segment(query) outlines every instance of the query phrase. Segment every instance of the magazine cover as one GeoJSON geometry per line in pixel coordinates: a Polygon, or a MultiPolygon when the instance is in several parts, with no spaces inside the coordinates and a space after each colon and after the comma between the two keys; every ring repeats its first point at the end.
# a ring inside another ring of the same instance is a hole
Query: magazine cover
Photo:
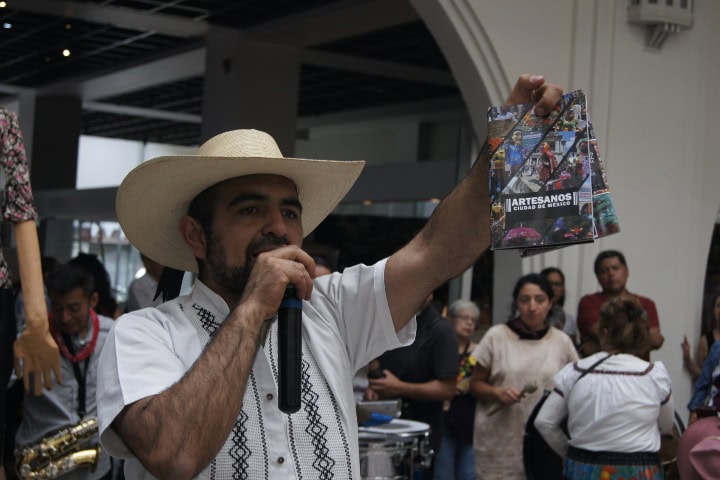
{"type": "Polygon", "coordinates": [[[603,237],[620,231],[619,223],[613,202],[611,196],[610,189],[592,125],[590,122],[588,126],[589,132],[590,144],[589,156],[592,170],[591,175],[593,207],[594,231],[595,238],[603,237]]]}
{"type": "MultiPolygon", "coordinates": [[[[590,158],[593,211],[593,238],[600,238],[620,231],[619,225],[603,164],[591,122],[588,122],[589,146],[587,153],[590,158]]],[[[520,255],[524,257],[555,250],[565,245],[556,245],[552,246],[520,248],[520,255]]],[[[585,151],[585,147],[581,147],[581,154],[585,151]]]]}
{"type": "Polygon", "coordinates": [[[619,230],[607,183],[587,111],[586,98],[581,90],[564,95],[554,112],[542,117],[534,115],[531,104],[495,107],[488,110],[488,134],[490,148],[493,152],[490,161],[491,227],[493,249],[520,249],[523,255],[542,252],[572,244],[590,242],[595,238],[619,230]],[[596,225],[595,208],[605,208],[603,218],[607,226],[596,225]]]}

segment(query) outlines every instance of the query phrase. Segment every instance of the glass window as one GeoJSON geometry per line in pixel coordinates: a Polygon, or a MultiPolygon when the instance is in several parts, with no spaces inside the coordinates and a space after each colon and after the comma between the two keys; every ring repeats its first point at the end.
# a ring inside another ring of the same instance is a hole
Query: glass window
{"type": "Polygon", "coordinates": [[[138,272],[143,266],[137,251],[126,238],[118,222],[107,221],[95,222],[77,220],[73,223],[75,231],[72,252],[73,258],[80,253],[87,253],[96,255],[103,264],[109,275],[113,295],[118,304],[124,304],[127,298],[127,288],[138,272]]]}

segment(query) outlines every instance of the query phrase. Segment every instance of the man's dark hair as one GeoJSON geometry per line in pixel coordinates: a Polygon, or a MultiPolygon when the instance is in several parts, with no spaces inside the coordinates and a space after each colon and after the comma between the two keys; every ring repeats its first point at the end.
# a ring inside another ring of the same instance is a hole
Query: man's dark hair
{"type": "MultiPolygon", "coordinates": [[[[214,218],[214,208],[216,199],[217,183],[205,189],[193,198],[188,208],[188,215],[197,221],[205,234],[208,241],[212,238],[212,226],[214,218]]],[[[196,257],[196,261],[198,265],[198,273],[200,279],[205,279],[205,261],[196,257]]]]}
{"type": "Polygon", "coordinates": [[[58,267],[48,274],[46,280],[46,284],[49,292],[59,294],[65,294],[77,288],[82,288],[84,294],[89,298],[95,291],[95,287],[93,275],[84,268],[78,265],[67,263],[58,267]]]}
{"type": "Polygon", "coordinates": [[[594,271],[596,275],[599,273],[599,269],[601,264],[605,259],[612,258],[617,258],[623,266],[627,267],[626,259],[622,253],[616,250],[606,250],[599,253],[596,258],[594,262],[594,271]]]}
{"type": "Polygon", "coordinates": [[[216,186],[219,184],[214,184],[201,192],[193,198],[188,208],[188,215],[198,221],[203,229],[206,235],[211,232],[212,225],[214,217],[214,209],[216,186]]]}

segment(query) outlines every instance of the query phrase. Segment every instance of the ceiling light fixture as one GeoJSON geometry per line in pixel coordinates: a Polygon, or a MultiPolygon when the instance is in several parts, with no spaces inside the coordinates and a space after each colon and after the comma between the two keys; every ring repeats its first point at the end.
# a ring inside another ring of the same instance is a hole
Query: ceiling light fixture
{"type": "Polygon", "coordinates": [[[0,1],[0,8],[3,8],[7,7],[7,3],[4,1],[0,1]]]}
{"type": "Polygon", "coordinates": [[[69,49],[65,49],[62,51],[62,55],[65,57],[69,57],[71,54],[70,50],[69,49]]]}
{"type": "Polygon", "coordinates": [[[12,28],[12,24],[6,22],[2,24],[2,28],[6,29],[10,29],[12,28]]]}

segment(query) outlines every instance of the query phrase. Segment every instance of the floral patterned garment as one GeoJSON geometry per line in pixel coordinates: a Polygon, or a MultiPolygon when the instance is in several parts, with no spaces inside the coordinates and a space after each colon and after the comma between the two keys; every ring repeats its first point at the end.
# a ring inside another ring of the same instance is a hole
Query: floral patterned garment
{"type": "MultiPolygon", "coordinates": [[[[15,113],[0,107],[0,130],[2,137],[2,154],[0,158],[5,183],[4,188],[4,198],[2,211],[3,221],[15,224],[38,218],[34,203],[30,181],[30,176],[26,158],[22,134],[15,113]]],[[[0,249],[0,288],[12,288],[12,277],[7,263],[0,249]]]]}
{"type": "Polygon", "coordinates": [[[478,361],[472,356],[472,352],[465,352],[464,354],[460,354],[459,365],[459,371],[456,379],[457,385],[457,389],[466,394],[469,390],[469,382],[474,368],[478,361]]]}

